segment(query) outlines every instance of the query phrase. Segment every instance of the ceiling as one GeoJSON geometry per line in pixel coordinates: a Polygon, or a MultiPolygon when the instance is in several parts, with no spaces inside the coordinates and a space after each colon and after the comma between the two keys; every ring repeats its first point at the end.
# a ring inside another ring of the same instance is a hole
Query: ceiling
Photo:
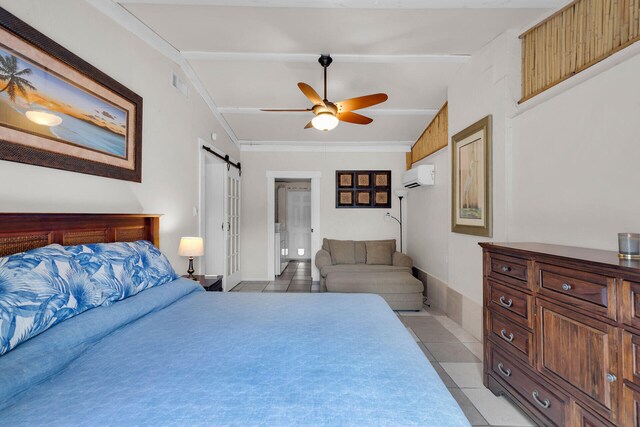
{"type": "Polygon", "coordinates": [[[176,50],[192,72],[188,73],[231,136],[244,149],[257,145],[385,145],[405,148],[415,141],[438,110],[445,103],[449,80],[472,54],[498,35],[510,28],[520,29],[546,13],[565,4],[566,0],[268,0],[118,0],[118,4],[176,50]],[[322,94],[322,68],[316,60],[321,53],[330,53],[335,60],[328,70],[328,99],[334,101],[383,91],[390,96],[387,102],[359,112],[374,119],[372,124],[365,126],[343,123],[330,132],[302,128],[313,117],[311,113],[265,113],[260,108],[309,108],[310,103],[295,85],[302,80],[322,94]]]}

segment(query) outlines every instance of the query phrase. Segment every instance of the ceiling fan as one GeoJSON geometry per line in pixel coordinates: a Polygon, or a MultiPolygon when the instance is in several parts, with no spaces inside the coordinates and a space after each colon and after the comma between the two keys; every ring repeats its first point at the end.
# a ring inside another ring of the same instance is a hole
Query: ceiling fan
{"type": "Polygon", "coordinates": [[[381,93],[352,98],[333,103],[327,100],[327,69],[333,60],[330,55],[322,55],[318,60],[324,69],[324,98],[321,98],[315,90],[309,85],[299,81],[298,86],[305,96],[314,104],[312,108],[304,109],[262,109],[262,111],[273,112],[313,112],[316,116],[304,127],[307,129],[313,127],[319,130],[327,131],[335,128],[340,121],[363,125],[371,123],[373,119],[352,111],[375,105],[386,101],[388,97],[385,93],[381,93]]]}

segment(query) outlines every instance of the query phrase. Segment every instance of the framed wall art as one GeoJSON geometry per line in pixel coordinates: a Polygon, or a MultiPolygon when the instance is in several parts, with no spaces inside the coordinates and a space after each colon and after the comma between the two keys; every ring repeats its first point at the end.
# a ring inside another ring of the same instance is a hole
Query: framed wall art
{"type": "Polygon", "coordinates": [[[336,208],[391,208],[391,171],[373,171],[336,171],[336,208]]]}
{"type": "Polygon", "coordinates": [[[487,116],[452,137],[452,232],[490,237],[492,236],[492,168],[491,161],[492,157],[491,142],[491,116],[487,116]]]}
{"type": "Polygon", "coordinates": [[[131,181],[141,182],[142,148],[142,98],[127,88],[0,7],[0,159],[131,181]]]}

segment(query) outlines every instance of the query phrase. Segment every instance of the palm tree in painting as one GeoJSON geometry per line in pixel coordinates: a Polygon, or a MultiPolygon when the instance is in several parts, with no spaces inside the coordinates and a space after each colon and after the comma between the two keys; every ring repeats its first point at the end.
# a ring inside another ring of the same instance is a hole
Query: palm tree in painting
{"type": "Polygon", "coordinates": [[[0,89],[0,93],[6,90],[12,102],[14,102],[18,91],[27,100],[27,89],[36,90],[36,88],[30,81],[23,77],[32,74],[32,70],[28,67],[18,71],[17,57],[10,55],[4,56],[0,55],[0,80],[7,82],[4,88],[0,89]]]}

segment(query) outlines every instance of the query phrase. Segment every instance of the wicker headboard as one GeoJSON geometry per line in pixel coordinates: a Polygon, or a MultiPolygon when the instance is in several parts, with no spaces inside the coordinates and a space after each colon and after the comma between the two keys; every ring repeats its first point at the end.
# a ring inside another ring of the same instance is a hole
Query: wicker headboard
{"type": "Polygon", "coordinates": [[[38,213],[0,213],[0,257],[21,252],[54,243],[66,245],[144,240],[151,241],[157,248],[159,245],[159,225],[160,215],[134,214],[104,214],[38,213]]]}

